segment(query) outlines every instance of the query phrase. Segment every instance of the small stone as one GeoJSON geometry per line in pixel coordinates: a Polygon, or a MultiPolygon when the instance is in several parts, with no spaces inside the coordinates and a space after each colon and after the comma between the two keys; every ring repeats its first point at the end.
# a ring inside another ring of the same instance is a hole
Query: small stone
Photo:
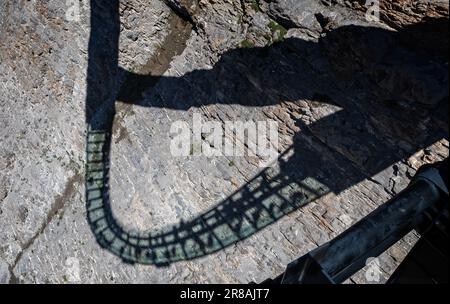
{"type": "Polygon", "coordinates": [[[9,282],[11,275],[9,269],[9,267],[7,263],[1,260],[0,261],[0,284],[6,284],[9,282]]]}

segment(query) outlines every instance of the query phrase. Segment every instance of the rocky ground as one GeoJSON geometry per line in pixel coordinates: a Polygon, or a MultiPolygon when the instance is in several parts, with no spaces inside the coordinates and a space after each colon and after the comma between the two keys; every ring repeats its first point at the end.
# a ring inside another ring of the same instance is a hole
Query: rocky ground
{"type": "MultiPolygon", "coordinates": [[[[414,173],[422,164],[435,162],[448,157],[448,59],[448,2],[417,0],[381,1],[380,22],[367,20],[365,1],[315,0],[181,0],[186,10],[179,10],[176,2],[132,0],[119,1],[120,35],[117,45],[107,39],[113,32],[108,28],[99,29],[99,42],[89,42],[91,25],[113,19],[108,9],[98,11],[90,18],[91,6],[88,0],[80,0],[79,15],[71,15],[74,3],[54,0],[1,1],[0,10],[0,282],[49,283],[85,282],[90,283],[237,283],[259,282],[279,275],[289,262],[333,238],[407,186],[414,173]],[[90,155],[85,136],[93,123],[85,117],[106,115],[103,107],[87,103],[90,97],[108,93],[115,106],[109,172],[109,202],[118,224],[132,236],[144,232],[163,251],[175,251],[146,261],[146,265],[132,260],[124,261],[112,247],[102,248],[88,220],[93,212],[86,203],[86,170],[90,155]],[[258,157],[208,157],[195,155],[175,157],[170,154],[171,124],[180,120],[192,124],[194,112],[201,114],[204,120],[277,120],[280,128],[280,153],[286,152],[273,168],[264,171],[258,165],[258,157]],[[220,238],[234,222],[239,222],[244,232],[220,238]],[[119,68],[99,59],[92,68],[92,57],[116,56],[119,68]],[[246,224],[245,219],[256,209],[262,214],[257,225],[246,224]],[[213,238],[213,245],[197,248],[201,238],[213,238]],[[194,244],[188,255],[175,252],[190,242],[194,244]],[[262,197],[253,208],[247,208],[250,198],[262,197]],[[218,230],[207,228],[212,219],[218,230]],[[175,239],[185,232],[183,244],[175,239]],[[97,78],[88,82],[93,70],[97,78]]],[[[417,234],[412,232],[380,257],[381,283],[387,279],[417,240],[417,234]]],[[[347,283],[369,283],[364,269],[347,283]]]]}

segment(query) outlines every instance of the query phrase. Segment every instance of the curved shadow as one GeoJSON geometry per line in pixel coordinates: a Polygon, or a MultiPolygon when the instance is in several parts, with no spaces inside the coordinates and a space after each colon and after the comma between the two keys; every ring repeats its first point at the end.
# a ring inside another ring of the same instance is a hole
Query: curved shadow
{"type": "MultiPolygon", "coordinates": [[[[296,39],[288,39],[271,47],[232,50],[224,54],[212,70],[197,70],[180,77],[167,77],[138,75],[124,71],[118,65],[118,46],[120,27],[118,0],[91,0],[91,34],[89,48],[88,86],[86,105],[86,121],[88,126],[86,152],[86,184],[87,218],[98,243],[127,262],[163,266],[177,261],[197,258],[220,250],[259,231],[302,206],[330,192],[338,193],[366,179],[442,138],[448,138],[448,116],[437,110],[448,105],[448,66],[440,53],[422,55],[420,50],[412,50],[406,43],[408,35],[420,33],[424,29],[423,25],[412,26],[401,32],[389,32],[381,29],[352,26],[337,29],[329,33],[317,43],[296,39]],[[141,106],[183,109],[209,104],[239,104],[249,106],[264,106],[278,104],[280,100],[292,101],[287,110],[301,130],[294,135],[294,144],[279,158],[280,170],[266,169],[218,205],[188,222],[183,221],[157,233],[148,232],[134,233],[124,230],[113,215],[109,194],[110,151],[116,100],[141,106]],[[295,102],[302,99],[341,106],[343,110],[309,124],[303,122],[301,113],[306,110],[295,102]]],[[[434,25],[447,26],[449,20],[430,20],[434,25]]]]}

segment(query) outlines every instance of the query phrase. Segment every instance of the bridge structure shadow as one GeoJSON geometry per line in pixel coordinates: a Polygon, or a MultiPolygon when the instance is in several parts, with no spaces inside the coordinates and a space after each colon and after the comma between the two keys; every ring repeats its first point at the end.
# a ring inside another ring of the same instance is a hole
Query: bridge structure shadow
{"type": "MultiPolygon", "coordinates": [[[[91,29],[87,83],[86,116],[87,129],[86,150],[86,197],[87,219],[99,245],[128,262],[164,266],[178,261],[193,259],[216,252],[252,235],[292,212],[330,192],[339,193],[443,138],[448,138],[448,116],[442,114],[442,109],[448,108],[448,63],[442,53],[423,52],[408,45],[408,37],[427,37],[427,31],[448,27],[448,19],[432,20],[394,32],[378,28],[349,26],[332,30],[317,42],[294,38],[266,47],[237,49],[226,52],[211,70],[196,70],[179,77],[166,77],[159,75],[139,75],[121,69],[118,63],[120,24],[118,0],[91,0],[91,29]],[[255,107],[278,105],[281,101],[290,103],[289,111],[300,130],[294,136],[293,145],[280,155],[278,169],[267,168],[215,206],[189,221],[183,220],[159,232],[146,231],[134,232],[125,230],[112,212],[110,196],[110,155],[116,101],[142,106],[184,110],[210,104],[236,104],[255,107]],[[298,114],[304,110],[298,100],[312,100],[312,106],[326,103],[338,106],[342,110],[308,124],[298,114]]],[[[442,38],[441,43],[448,44],[448,38],[442,38]]]]}

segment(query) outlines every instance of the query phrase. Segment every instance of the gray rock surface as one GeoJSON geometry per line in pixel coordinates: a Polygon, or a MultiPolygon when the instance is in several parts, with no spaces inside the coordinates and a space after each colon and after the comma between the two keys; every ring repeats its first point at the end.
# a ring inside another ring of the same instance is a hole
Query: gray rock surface
{"type": "Polygon", "coordinates": [[[9,282],[10,280],[10,276],[9,265],[5,262],[1,260],[0,261],[0,284],[5,284],[9,282]]]}
{"type": "MultiPolygon", "coordinates": [[[[448,158],[448,115],[442,114],[439,107],[448,97],[448,65],[443,66],[438,51],[431,61],[418,50],[398,42],[394,27],[400,34],[405,26],[415,23],[408,12],[389,5],[390,22],[369,23],[355,4],[351,8],[340,1],[182,1],[196,26],[196,30],[163,2],[135,0],[121,1],[120,12],[119,71],[100,62],[94,69],[102,71],[113,84],[107,93],[117,97],[126,71],[163,77],[142,91],[142,100],[132,105],[118,97],[112,137],[109,190],[112,212],[122,227],[133,234],[149,231],[155,241],[168,242],[161,235],[193,222],[209,211],[217,217],[224,205],[243,209],[242,189],[261,189],[265,177],[273,184],[263,204],[280,208],[279,215],[261,216],[261,226],[237,238],[225,234],[223,248],[193,249],[193,260],[170,254],[169,261],[147,265],[127,263],[99,244],[88,223],[85,197],[86,135],[86,101],[90,29],[89,2],[82,0],[79,20],[66,20],[67,7],[55,0],[41,1],[1,1],[0,13],[0,282],[47,283],[246,283],[279,275],[289,262],[333,238],[405,187],[419,166],[448,158]],[[193,113],[200,113],[205,120],[278,120],[280,127],[280,151],[288,151],[286,158],[262,175],[256,157],[173,157],[170,152],[170,128],[173,121],[182,120],[192,124],[193,113]],[[297,204],[281,209],[283,199],[297,204]],[[366,39],[376,37],[376,48],[366,39]]],[[[383,283],[419,237],[412,232],[380,257],[383,283]]],[[[368,283],[363,269],[348,283],[368,283]]],[[[414,11],[414,20],[418,20],[417,14],[437,17],[428,10],[414,11]]],[[[438,16],[448,18],[448,6],[443,5],[438,16]]],[[[224,220],[218,234],[228,232],[224,220]]],[[[201,237],[213,234],[205,228],[201,237]]],[[[233,213],[238,221],[244,213],[233,213]]]]}

